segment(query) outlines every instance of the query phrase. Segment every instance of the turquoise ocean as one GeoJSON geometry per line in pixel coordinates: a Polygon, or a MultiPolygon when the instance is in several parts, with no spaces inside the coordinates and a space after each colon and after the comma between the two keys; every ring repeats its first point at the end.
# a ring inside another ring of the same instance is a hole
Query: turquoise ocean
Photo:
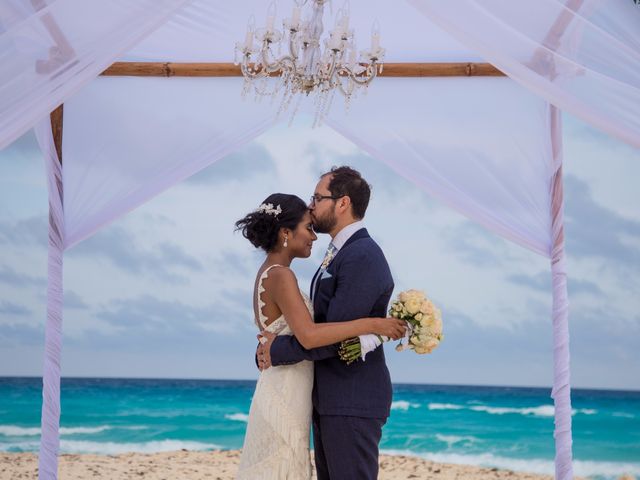
{"type": "MultiPolygon", "coordinates": [[[[61,449],[62,453],[88,453],[115,454],[132,451],[154,452],[184,449],[200,450],[241,448],[255,381],[203,380],[64,378],[62,384],[61,449]]],[[[552,473],[554,452],[553,431],[553,407],[548,388],[532,388],[395,384],[391,417],[384,428],[381,449],[387,453],[407,454],[444,462],[489,466],[540,473],[552,473]]],[[[572,393],[573,412],[574,474],[599,479],[611,479],[626,473],[640,476],[640,392],[575,389],[572,393]]],[[[42,394],[40,378],[0,378],[0,450],[7,452],[33,452],[38,450],[42,394]]]]}

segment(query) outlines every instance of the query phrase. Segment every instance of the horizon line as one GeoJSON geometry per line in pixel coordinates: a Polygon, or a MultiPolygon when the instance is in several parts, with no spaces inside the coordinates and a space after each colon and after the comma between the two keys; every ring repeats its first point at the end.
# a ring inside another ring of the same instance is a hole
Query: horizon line
{"type": "MultiPolygon", "coordinates": [[[[107,376],[79,376],[70,375],[66,376],[61,376],[61,379],[108,380],[153,380],[176,381],[199,381],[204,382],[219,381],[242,382],[256,382],[258,379],[230,378],[218,378],[184,377],[180,378],[174,377],[129,377],[107,376]]],[[[449,383],[428,383],[406,382],[392,382],[393,386],[399,385],[445,387],[463,387],[502,388],[551,390],[553,386],[515,385],[475,384],[449,383]]],[[[597,387],[571,387],[571,391],[594,391],[625,392],[640,393],[640,389],[628,389],[597,387]]],[[[35,375],[0,375],[0,380],[7,379],[39,379],[43,376],[35,375]]]]}

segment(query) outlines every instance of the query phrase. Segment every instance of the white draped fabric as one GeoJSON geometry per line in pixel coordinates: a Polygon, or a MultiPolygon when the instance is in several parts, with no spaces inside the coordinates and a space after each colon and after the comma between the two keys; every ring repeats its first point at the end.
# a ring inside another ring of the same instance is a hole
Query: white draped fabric
{"type": "MultiPolygon", "coordinates": [[[[543,0],[536,2],[406,0],[400,3],[383,0],[351,0],[351,17],[360,49],[368,47],[371,22],[380,19],[387,62],[456,61],[490,61],[512,78],[377,79],[367,95],[355,100],[346,116],[337,97],[327,123],[432,195],[495,232],[551,259],[553,284],[554,386],[552,393],[556,407],[556,478],[571,479],[571,418],[566,281],[562,213],[561,136],[558,110],[547,101],[636,146],[640,146],[640,13],[630,0],[543,0]]],[[[50,206],[48,314],[46,332],[40,478],[57,478],[60,362],[62,313],[62,252],[108,223],[252,139],[273,124],[276,105],[240,100],[241,79],[168,78],[94,78],[115,59],[130,60],[228,62],[236,41],[242,40],[248,15],[255,14],[260,24],[267,6],[263,0],[237,2],[198,0],[3,0],[0,11],[0,149],[43,118],[36,131],[48,165],[50,206]],[[45,116],[63,101],[65,105],[63,154],[64,168],[61,173],[45,116]]],[[[294,0],[280,0],[278,17],[288,16],[294,0]]],[[[324,15],[330,29],[338,6],[324,15]]]]}
{"type": "Polygon", "coordinates": [[[553,169],[550,144],[549,104],[506,78],[474,78],[382,79],[364,97],[353,102],[348,113],[342,108],[334,108],[326,122],[373,156],[382,160],[398,173],[440,200],[497,233],[545,256],[549,256],[551,243],[550,200],[548,193],[553,169]],[[379,112],[384,112],[384,121],[380,121],[379,112]]]}
{"type": "Polygon", "coordinates": [[[45,346],[43,370],[43,395],[39,465],[39,479],[57,479],[59,440],[61,351],[62,343],[63,286],[64,223],[62,170],[54,143],[50,122],[46,118],[35,127],[36,138],[43,153],[48,179],[48,194],[49,202],[47,316],[45,328],[45,346]]]}
{"type": "Polygon", "coordinates": [[[450,2],[435,0],[407,0],[430,20],[473,49],[512,78],[558,107],[635,146],[640,148],[640,39],[640,9],[630,0],[538,0],[534,2],[520,2],[497,0],[465,0],[450,2]]]}
{"type": "Polygon", "coordinates": [[[269,102],[244,102],[241,97],[242,81],[238,78],[152,78],[102,77],[93,82],[66,103],[64,112],[65,126],[63,149],[66,249],[71,247],[103,226],[233,151],[257,136],[274,123],[276,111],[269,102]]]}
{"type": "Polygon", "coordinates": [[[573,479],[572,456],[572,411],[570,397],[570,366],[568,313],[569,309],[564,243],[562,163],[562,137],[560,111],[553,105],[550,110],[550,118],[551,144],[553,164],[553,176],[550,189],[551,197],[550,211],[552,223],[551,231],[552,241],[551,261],[553,302],[552,309],[554,360],[554,379],[552,393],[555,409],[555,422],[554,437],[556,441],[555,474],[556,479],[573,479]]]}
{"type": "Polygon", "coordinates": [[[163,23],[176,9],[185,4],[186,0],[43,0],[1,0],[0,10],[0,149],[11,143],[111,64],[123,52],[130,48],[163,23]]]}

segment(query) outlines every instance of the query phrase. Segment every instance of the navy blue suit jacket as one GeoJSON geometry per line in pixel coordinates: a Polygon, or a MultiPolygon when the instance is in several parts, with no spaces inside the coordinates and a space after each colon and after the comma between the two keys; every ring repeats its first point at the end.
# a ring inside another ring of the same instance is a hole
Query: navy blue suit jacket
{"type": "MultiPolygon", "coordinates": [[[[380,347],[366,355],[366,361],[359,360],[349,365],[338,358],[338,345],[307,350],[292,336],[277,336],[271,347],[271,361],[274,366],[292,364],[304,360],[313,360],[315,374],[313,394],[313,406],[320,415],[341,415],[374,418],[385,418],[389,416],[392,393],[391,381],[385,361],[384,349],[380,347]]],[[[354,233],[338,252],[317,284],[314,299],[315,323],[348,321],[364,317],[385,317],[394,285],[388,264],[381,249],[369,235],[365,228],[354,233]]]]}

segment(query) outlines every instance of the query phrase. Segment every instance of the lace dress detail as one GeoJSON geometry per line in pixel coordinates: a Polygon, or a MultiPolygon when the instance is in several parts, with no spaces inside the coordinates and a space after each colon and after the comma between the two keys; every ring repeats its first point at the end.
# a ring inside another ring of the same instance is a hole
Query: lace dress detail
{"type": "MultiPolygon", "coordinates": [[[[311,468],[309,446],[310,427],[312,410],[311,394],[313,386],[313,364],[308,360],[296,364],[269,368],[260,374],[250,408],[249,417],[237,479],[286,480],[305,480],[311,478],[311,468]]],[[[257,293],[258,317],[255,322],[259,330],[265,330],[278,335],[291,335],[292,332],[282,315],[267,326],[264,326],[267,320],[262,311],[265,304],[260,297],[264,291],[263,282],[271,269],[281,265],[272,265],[263,272],[258,282],[257,293]]],[[[301,294],[313,318],[311,302],[305,294],[301,294]]]]}

